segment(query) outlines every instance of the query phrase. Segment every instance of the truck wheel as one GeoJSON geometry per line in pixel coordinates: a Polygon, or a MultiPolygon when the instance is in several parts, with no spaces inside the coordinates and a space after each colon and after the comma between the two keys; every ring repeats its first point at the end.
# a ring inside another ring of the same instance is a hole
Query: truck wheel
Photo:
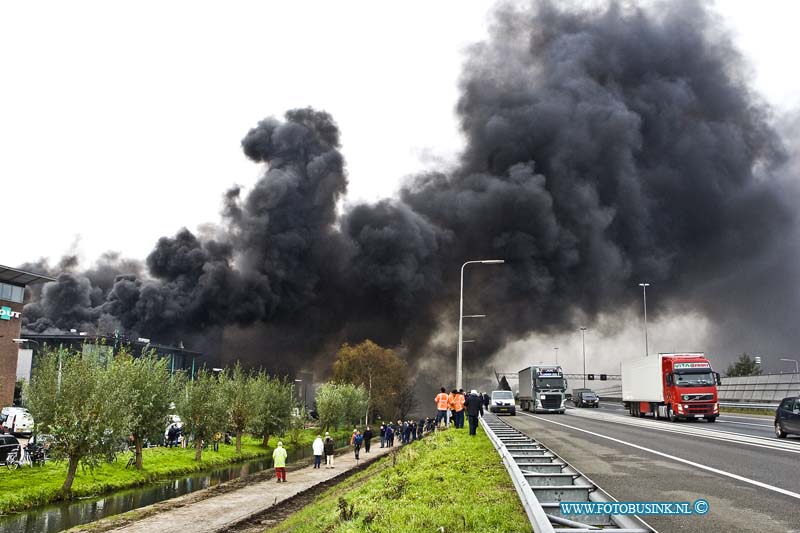
{"type": "Polygon", "coordinates": [[[708,416],[710,417],[705,417],[705,420],[710,423],[711,423],[715,422],[717,417],[715,416],[708,416]]]}
{"type": "Polygon", "coordinates": [[[669,408],[668,411],[668,418],[670,422],[675,422],[679,419],[675,415],[671,408],[669,408]]]}

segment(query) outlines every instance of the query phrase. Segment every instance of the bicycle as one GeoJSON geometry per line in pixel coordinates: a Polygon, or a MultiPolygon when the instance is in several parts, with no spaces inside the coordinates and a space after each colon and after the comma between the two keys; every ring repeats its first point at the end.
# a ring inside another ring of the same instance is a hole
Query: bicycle
{"type": "Polygon", "coordinates": [[[9,452],[5,460],[5,464],[8,469],[15,470],[17,469],[25,463],[30,464],[30,458],[25,455],[24,449],[22,458],[19,457],[19,450],[18,448],[9,452]]]}

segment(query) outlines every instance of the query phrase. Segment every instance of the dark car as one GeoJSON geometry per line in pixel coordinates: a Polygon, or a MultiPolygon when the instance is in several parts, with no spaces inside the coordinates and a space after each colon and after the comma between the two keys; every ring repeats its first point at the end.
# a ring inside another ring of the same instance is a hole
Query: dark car
{"type": "Polygon", "coordinates": [[[793,434],[800,435],[800,397],[795,396],[783,399],[776,411],[774,424],[775,428],[775,433],[778,438],[784,438],[789,434],[793,434]]]}
{"type": "Polygon", "coordinates": [[[0,464],[4,464],[6,460],[7,456],[12,450],[19,450],[19,442],[15,436],[9,435],[0,435],[0,464]]]}

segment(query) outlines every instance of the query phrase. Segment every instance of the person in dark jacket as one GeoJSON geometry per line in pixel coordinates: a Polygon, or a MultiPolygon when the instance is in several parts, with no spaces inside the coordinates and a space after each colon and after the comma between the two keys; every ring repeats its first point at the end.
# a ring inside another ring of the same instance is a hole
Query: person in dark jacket
{"type": "Polygon", "coordinates": [[[394,431],[391,423],[389,423],[385,428],[385,432],[386,446],[388,447],[392,447],[394,443],[394,431]]]}
{"type": "Polygon", "coordinates": [[[482,397],[483,401],[483,405],[485,410],[488,410],[491,398],[490,397],[488,393],[483,393],[482,397]]]}
{"type": "Polygon", "coordinates": [[[326,468],[334,468],[333,461],[334,458],[335,444],[333,440],[328,432],[326,432],[325,437],[323,449],[326,456],[326,468]]]}
{"type": "Polygon", "coordinates": [[[386,439],[386,426],[385,424],[381,424],[379,432],[380,438],[380,448],[384,448],[385,443],[386,439]]]}
{"type": "Polygon", "coordinates": [[[425,419],[421,418],[418,422],[417,427],[417,439],[421,439],[425,430],[425,427],[426,423],[425,419]]]}
{"type": "Polygon", "coordinates": [[[473,389],[467,398],[466,403],[466,411],[469,422],[469,435],[473,436],[476,435],[476,431],[478,424],[478,415],[483,416],[483,398],[473,389]]]}
{"type": "Polygon", "coordinates": [[[363,444],[365,452],[369,454],[370,450],[371,439],[373,438],[373,434],[370,427],[368,425],[363,433],[363,444]]]}

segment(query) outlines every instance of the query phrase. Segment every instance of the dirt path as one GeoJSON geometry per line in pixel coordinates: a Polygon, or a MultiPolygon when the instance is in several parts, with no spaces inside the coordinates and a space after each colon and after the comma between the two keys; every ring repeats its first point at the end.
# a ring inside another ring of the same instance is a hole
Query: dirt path
{"type": "Polygon", "coordinates": [[[265,513],[275,506],[296,496],[310,491],[312,497],[321,490],[330,485],[333,480],[399,447],[381,448],[373,443],[370,454],[362,449],[358,466],[352,451],[336,456],[333,469],[328,469],[323,465],[319,470],[309,466],[287,471],[287,483],[277,483],[274,478],[254,483],[197,501],[188,501],[181,505],[175,505],[165,510],[148,513],[146,508],[140,510],[145,517],[116,528],[103,528],[103,530],[121,533],[148,533],[155,531],[166,533],[185,533],[189,531],[200,533],[210,533],[228,530],[237,523],[245,522],[265,513]]]}

